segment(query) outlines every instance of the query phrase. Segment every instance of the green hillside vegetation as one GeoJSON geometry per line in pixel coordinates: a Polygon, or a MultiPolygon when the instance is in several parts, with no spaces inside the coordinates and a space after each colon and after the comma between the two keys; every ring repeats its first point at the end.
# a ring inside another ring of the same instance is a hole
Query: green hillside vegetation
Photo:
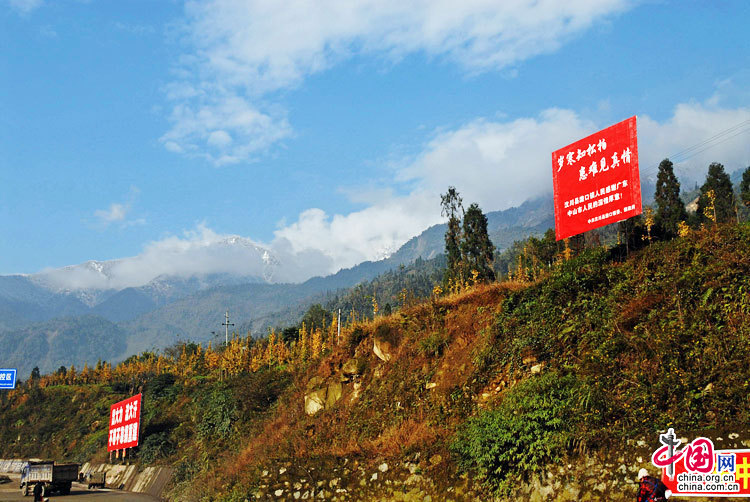
{"type": "Polygon", "coordinates": [[[16,367],[21,375],[28,375],[34,366],[49,370],[69,362],[72,354],[76,354],[80,360],[95,362],[98,358],[111,359],[121,355],[126,347],[126,333],[116,324],[96,316],[86,315],[84,316],[56,319],[0,332],[0,344],[3,348],[3,367],[16,367]]]}
{"type": "MultiPolygon", "coordinates": [[[[750,311],[750,225],[729,224],[690,231],[686,236],[646,245],[623,262],[617,249],[588,248],[531,278],[487,285],[469,285],[461,292],[438,296],[343,326],[343,339],[336,342],[333,329],[307,333],[284,345],[274,333],[268,341],[236,340],[225,349],[205,349],[187,343],[159,354],[143,354],[112,368],[105,364],[78,372],[71,368],[27,382],[18,390],[2,393],[0,439],[2,457],[44,456],[81,461],[106,458],[106,428],[109,404],[140,390],[145,394],[141,445],[129,458],[144,465],[164,464],[176,467],[172,496],[181,500],[243,500],[259,492],[263,469],[292,460],[297,472],[322,472],[340,468],[342,459],[368,467],[384,460],[395,462],[421,454],[420,469],[446,486],[466,485],[460,474],[466,471],[483,484],[465,487],[473,493],[510,493],[533,474],[562,458],[574,462],[583,453],[596,452],[670,426],[683,431],[745,429],[750,418],[748,410],[750,311]],[[304,412],[305,394],[341,384],[341,397],[310,417],[304,412]],[[375,341],[391,358],[385,363],[372,352],[375,341]]],[[[352,492],[367,490],[344,476],[352,492]]]]}

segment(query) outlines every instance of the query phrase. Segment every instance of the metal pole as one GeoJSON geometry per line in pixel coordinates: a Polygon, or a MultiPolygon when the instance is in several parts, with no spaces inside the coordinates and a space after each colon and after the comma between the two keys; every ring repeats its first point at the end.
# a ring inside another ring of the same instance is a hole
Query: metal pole
{"type": "Polygon", "coordinates": [[[228,346],[228,327],[231,326],[235,326],[235,324],[233,323],[229,323],[228,309],[225,314],[225,323],[221,323],[225,326],[225,347],[228,346]]]}

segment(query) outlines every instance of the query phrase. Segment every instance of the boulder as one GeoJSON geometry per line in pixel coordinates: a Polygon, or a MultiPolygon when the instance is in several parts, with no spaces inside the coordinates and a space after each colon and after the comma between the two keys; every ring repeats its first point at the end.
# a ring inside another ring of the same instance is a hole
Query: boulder
{"type": "Polygon", "coordinates": [[[325,407],[328,408],[332,407],[342,396],[343,390],[342,384],[340,382],[336,382],[328,385],[325,403],[325,407]]]}
{"type": "Polygon", "coordinates": [[[383,361],[386,362],[390,361],[392,348],[390,344],[383,340],[378,340],[376,337],[374,340],[373,350],[376,356],[383,361]]]}
{"type": "Polygon", "coordinates": [[[344,375],[353,376],[358,374],[358,368],[357,359],[351,358],[346,361],[342,367],[342,372],[344,375]]]}
{"type": "Polygon", "coordinates": [[[313,415],[325,408],[326,394],[326,388],[322,388],[313,391],[305,395],[305,412],[309,415],[313,415]]]}
{"type": "Polygon", "coordinates": [[[308,391],[312,390],[319,386],[323,383],[323,379],[319,376],[315,376],[308,381],[306,386],[308,391]]]}

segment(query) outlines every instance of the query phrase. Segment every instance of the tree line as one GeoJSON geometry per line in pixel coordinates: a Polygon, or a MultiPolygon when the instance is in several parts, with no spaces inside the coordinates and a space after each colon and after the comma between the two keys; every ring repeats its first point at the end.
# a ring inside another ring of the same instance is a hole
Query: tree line
{"type": "Polygon", "coordinates": [[[603,241],[610,241],[613,254],[623,256],[654,241],[667,240],[686,235],[691,231],[715,225],[746,220],[750,217],[750,166],[745,169],[736,191],[722,164],[715,162],[710,164],[704,183],[700,187],[694,211],[689,211],[681,197],[681,185],[674,171],[674,164],[667,158],[659,164],[653,207],[647,205],[642,214],[612,225],[591,231],[557,242],[553,230],[549,229],[542,238],[532,237],[514,243],[509,249],[499,252],[490,241],[487,230],[487,219],[476,203],[464,212],[460,195],[452,185],[441,197],[442,215],[448,218],[445,240],[446,267],[441,291],[457,291],[456,285],[477,282],[492,282],[496,279],[532,281],[542,276],[554,263],[568,259],[587,247],[603,245],[603,241]]]}

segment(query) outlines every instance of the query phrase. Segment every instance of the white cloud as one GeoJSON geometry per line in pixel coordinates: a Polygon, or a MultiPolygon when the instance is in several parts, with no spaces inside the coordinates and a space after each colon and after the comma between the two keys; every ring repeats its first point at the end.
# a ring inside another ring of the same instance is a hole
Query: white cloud
{"type": "MultiPolygon", "coordinates": [[[[367,260],[379,259],[385,252],[395,250],[430,225],[440,222],[439,194],[452,185],[457,188],[466,204],[477,202],[485,212],[513,207],[533,197],[551,193],[551,152],[611,124],[596,123],[571,110],[549,109],[534,117],[505,121],[475,120],[455,130],[437,133],[418,156],[396,169],[396,180],[413,189],[405,196],[396,196],[390,191],[369,191],[379,196],[367,208],[344,215],[328,215],[320,209],[311,209],[301,213],[297,221],[276,231],[276,246],[283,242],[294,254],[302,251],[319,253],[330,258],[330,272],[367,260]]],[[[664,158],[694,146],[745,120],[745,126],[707,142],[689,153],[712,146],[683,162],[675,157],[677,176],[702,180],[711,161],[723,162],[729,172],[750,165],[750,108],[727,109],[694,103],[677,105],[671,118],[661,122],[644,115],[639,118],[639,153],[642,178],[664,158]]],[[[357,193],[359,204],[365,200],[357,193]]]]}
{"type": "Polygon", "coordinates": [[[26,15],[38,8],[43,4],[43,0],[9,0],[9,5],[21,15],[26,15]]]}
{"type": "Polygon", "coordinates": [[[462,193],[465,201],[477,202],[486,210],[497,210],[517,205],[528,199],[551,191],[550,161],[552,151],[590,133],[596,127],[591,121],[581,118],[574,111],[559,109],[548,109],[535,118],[525,118],[504,122],[495,122],[482,119],[473,121],[456,130],[439,134],[431,141],[413,163],[399,172],[397,179],[414,182],[433,193],[444,191],[449,185],[454,186],[462,193]]]}
{"type": "Polygon", "coordinates": [[[36,276],[55,287],[74,289],[90,288],[97,289],[116,289],[141,286],[160,276],[173,276],[186,278],[225,273],[250,277],[271,279],[277,268],[273,261],[264,259],[265,248],[248,239],[233,235],[218,234],[203,224],[198,224],[195,229],[184,232],[182,236],[170,236],[146,244],[141,253],[135,256],[106,262],[89,262],[76,266],[43,271],[36,276]]]}
{"type": "MultiPolygon", "coordinates": [[[[571,110],[547,109],[535,117],[504,120],[476,119],[454,130],[437,132],[416,157],[402,161],[395,169],[396,186],[350,191],[351,198],[366,208],[346,214],[327,214],[323,209],[313,208],[301,212],[296,221],[280,225],[272,242],[263,244],[239,236],[218,234],[202,224],[179,237],[171,236],[147,244],[140,255],[115,262],[108,279],[89,271],[62,274],[68,283],[85,284],[105,284],[109,287],[143,284],[160,275],[195,276],[213,273],[223,273],[264,278],[276,282],[301,281],[315,275],[325,275],[367,260],[376,260],[396,250],[408,240],[433,224],[441,222],[439,196],[451,184],[458,189],[466,204],[477,202],[485,212],[514,206],[531,197],[551,192],[551,152],[610,124],[595,122],[571,110]]],[[[750,164],[750,144],[746,141],[750,128],[750,108],[723,108],[707,103],[684,103],[676,106],[671,117],[659,122],[645,115],[639,117],[639,153],[642,177],[663,158],[697,145],[691,152],[710,148],[676,165],[678,177],[693,173],[702,179],[711,160],[722,162],[730,172],[750,164]],[[714,136],[742,122],[746,125],[727,134],[714,136]]]]}
{"type": "Polygon", "coordinates": [[[387,198],[365,209],[344,215],[339,214],[330,216],[320,209],[310,209],[301,213],[297,221],[276,231],[273,245],[274,249],[284,249],[288,254],[295,255],[302,253],[319,253],[328,259],[328,268],[323,272],[332,273],[344,267],[350,267],[366,260],[376,260],[386,257],[396,250],[405,242],[431,225],[440,222],[439,198],[428,192],[413,192],[408,196],[387,198]]]}
{"type": "Polygon", "coordinates": [[[444,221],[440,214],[439,195],[450,186],[456,186],[466,203],[477,202],[484,211],[503,209],[517,205],[528,199],[551,191],[551,151],[590,133],[597,126],[569,110],[552,109],[542,112],[539,117],[497,122],[481,119],[473,121],[456,130],[437,133],[416,158],[406,162],[395,173],[396,181],[413,188],[407,195],[399,196],[388,190],[371,190],[364,194],[355,191],[353,198],[359,203],[370,201],[369,207],[344,215],[328,215],[320,209],[311,209],[300,214],[298,220],[276,231],[274,244],[286,243],[293,252],[316,251],[331,259],[329,274],[343,267],[350,267],[364,260],[376,260],[396,250],[408,240],[432,225],[444,221]]]}
{"type": "Polygon", "coordinates": [[[130,281],[135,285],[145,283],[160,275],[188,277],[222,273],[229,273],[238,275],[271,278],[273,271],[263,260],[263,247],[250,240],[234,235],[219,234],[201,223],[193,230],[185,232],[182,237],[172,236],[147,244],[139,255],[119,262],[112,272],[115,277],[130,281]]]}
{"type": "Polygon", "coordinates": [[[692,180],[701,183],[705,178],[709,164],[714,161],[723,163],[728,173],[750,165],[750,107],[724,108],[712,105],[715,101],[711,99],[706,104],[690,103],[677,105],[671,118],[661,124],[647,116],[639,117],[639,148],[641,177],[656,177],[658,163],[668,156],[674,162],[676,175],[684,180],[692,180]]]}
{"type": "Polygon", "coordinates": [[[173,107],[170,119],[174,126],[162,136],[161,141],[169,151],[201,157],[217,165],[231,164],[250,159],[256,153],[264,150],[272,144],[290,135],[291,130],[283,114],[279,113],[274,114],[262,112],[243,97],[224,93],[200,93],[188,103],[178,103],[173,107]]]}
{"type": "Polygon", "coordinates": [[[121,203],[117,202],[111,203],[108,209],[98,209],[94,211],[94,216],[98,221],[99,228],[105,228],[114,223],[119,223],[123,228],[145,224],[145,219],[139,218],[132,220],[126,221],[127,216],[130,212],[135,201],[139,195],[140,191],[136,186],[131,186],[125,201],[121,203]]]}
{"type": "Polygon", "coordinates": [[[114,222],[123,221],[130,207],[127,207],[122,204],[116,203],[112,203],[108,210],[96,210],[93,215],[98,218],[105,227],[114,222]]]}
{"type": "Polygon", "coordinates": [[[335,0],[277,2],[265,0],[215,0],[208,2],[187,2],[183,34],[188,49],[175,72],[182,76],[165,88],[167,98],[173,101],[171,128],[162,138],[165,147],[172,151],[203,157],[217,164],[246,161],[292,133],[284,114],[266,100],[272,92],[297,86],[308,76],[325,70],[355,55],[360,54],[397,61],[406,55],[416,53],[456,64],[469,73],[503,69],[534,56],[555,51],[568,39],[632,5],[625,0],[519,0],[499,2],[495,0],[418,0],[410,3],[397,0],[367,0],[355,2],[335,0]],[[234,140],[216,142],[216,134],[220,129],[234,140]]]}

